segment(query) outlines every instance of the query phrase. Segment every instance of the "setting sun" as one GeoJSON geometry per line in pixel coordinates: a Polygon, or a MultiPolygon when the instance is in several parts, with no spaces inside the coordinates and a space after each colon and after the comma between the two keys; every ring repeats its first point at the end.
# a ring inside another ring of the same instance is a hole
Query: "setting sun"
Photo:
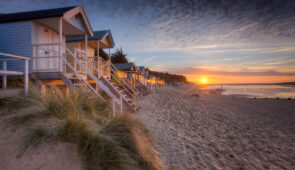
{"type": "Polygon", "coordinates": [[[206,77],[202,77],[200,80],[201,84],[206,84],[208,81],[206,77]]]}

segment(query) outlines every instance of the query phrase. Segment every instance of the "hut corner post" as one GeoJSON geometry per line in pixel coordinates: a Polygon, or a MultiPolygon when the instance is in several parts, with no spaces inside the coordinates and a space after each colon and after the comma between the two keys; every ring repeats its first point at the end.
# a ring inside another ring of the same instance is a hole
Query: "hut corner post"
{"type": "Polygon", "coordinates": [[[123,97],[124,96],[120,95],[120,110],[121,116],[123,113],[123,97]]]}
{"type": "MultiPolygon", "coordinates": [[[[85,36],[85,58],[86,68],[88,68],[87,55],[87,48],[88,44],[87,46],[88,42],[88,38],[87,34],[83,35],[85,36]]],[[[82,55],[83,55],[83,54],[82,53],[82,55]]],[[[91,70],[90,69],[90,71],[91,71],[91,70]]]]}
{"type": "Polygon", "coordinates": [[[111,59],[110,48],[108,48],[108,55],[109,59],[108,66],[109,78],[111,78],[110,68],[111,66],[110,67],[111,63],[111,59]]]}
{"type": "Polygon", "coordinates": [[[62,37],[62,17],[60,17],[59,20],[59,39],[58,43],[59,57],[59,69],[61,73],[62,71],[62,60],[61,56],[62,50],[61,52],[62,37]]]}
{"type": "Polygon", "coordinates": [[[28,81],[29,77],[28,73],[29,75],[28,71],[29,73],[29,61],[27,58],[25,61],[24,76],[24,82],[25,96],[29,96],[28,95],[29,82],[28,81]]]}

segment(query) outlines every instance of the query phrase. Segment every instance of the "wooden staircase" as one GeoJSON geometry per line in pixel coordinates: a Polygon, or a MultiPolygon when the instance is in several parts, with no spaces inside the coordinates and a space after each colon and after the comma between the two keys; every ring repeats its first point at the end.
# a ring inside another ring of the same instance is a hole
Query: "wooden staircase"
{"type": "Polygon", "coordinates": [[[144,96],[147,96],[149,94],[149,90],[147,86],[143,85],[140,81],[136,80],[135,81],[135,86],[138,91],[144,96]]]}
{"type": "Polygon", "coordinates": [[[126,100],[125,99],[125,104],[130,108],[135,110],[138,109],[138,108],[133,101],[133,97],[126,89],[119,85],[113,82],[111,78],[107,78],[108,81],[111,82],[112,86],[113,87],[117,89],[117,91],[119,91],[123,96],[126,100]]]}
{"type": "Polygon", "coordinates": [[[71,89],[83,87],[86,87],[86,84],[74,74],[68,73],[63,73],[61,74],[62,80],[66,86],[70,88],[71,89]]]}
{"type": "Polygon", "coordinates": [[[123,85],[116,85],[111,79],[106,77],[101,73],[98,70],[93,64],[94,63],[89,62],[84,51],[78,50],[73,53],[65,47],[66,51],[67,51],[69,56],[70,56],[74,59],[76,64],[86,73],[83,75],[74,68],[77,68],[73,66],[64,59],[67,57],[62,57],[65,63],[73,70],[74,74],[70,74],[62,73],[62,81],[70,88],[74,88],[82,86],[86,86],[92,91],[101,97],[97,90],[92,87],[88,82],[89,79],[93,80],[102,90],[106,92],[113,102],[113,112],[116,104],[120,105],[121,114],[123,111],[123,104],[133,111],[138,108],[138,99],[137,94],[133,93],[133,94],[129,91],[127,87],[123,85]],[[76,57],[78,53],[80,57],[76,57]],[[83,62],[79,61],[83,59],[83,62]],[[82,59],[80,58],[82,55],[82,59]]]}

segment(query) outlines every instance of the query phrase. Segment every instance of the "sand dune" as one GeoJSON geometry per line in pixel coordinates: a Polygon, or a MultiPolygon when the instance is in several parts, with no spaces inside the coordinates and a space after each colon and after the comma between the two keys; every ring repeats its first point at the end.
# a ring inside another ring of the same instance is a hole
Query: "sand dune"
{"type": "Polygon", "coordinates": [[[264,169],[274,168],[283,169],[295,169],[295,100],[255,99],[240,98],[233,96],[207,95],[203,94],[200,98],[190,95],[201,91],[189,85],[178,87],[166,87],[157,89],[155,94],[145,97],[141,102],[141,108],[139,111],[138,117],[145,121],[157,138],[158,143],[157,148],[161,158],[167,169],[203,169],[207,168],[211,169],[220,168],[247,169],[259,168],[264,169]]]}
{"type": "MultiPolygon", "coordinates": [[[[77,170],[82,169],[82,163],[81,159],[78,154],[77,147],[73,144],[69,143],[55,142],[53,141],[42,144],[35,149],[28,149],[24,151],[21,148],[23,140],[23,137],[26,133],[29,126],[21,126],[10,123],[10,118],[17,114],[21,114],[32,113],[40,108],[33,106],[32,107],[26,108],[16,111],[10,111],[6,109],[1,108],[0,113],[0,170],[38,170],[36,169],[45,170],[66,170],[64,169],[77,170]]],[[[38,122],[40,123],[44,124],[44,122],[38,122]]]]}

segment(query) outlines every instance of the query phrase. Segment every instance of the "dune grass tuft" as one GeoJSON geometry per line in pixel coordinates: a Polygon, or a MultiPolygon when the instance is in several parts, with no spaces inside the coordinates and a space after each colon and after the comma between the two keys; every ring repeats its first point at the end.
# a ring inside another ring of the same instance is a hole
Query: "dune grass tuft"
{"type": "Polygon", "coordinates": [[[58,128],[58,137],[65,141],[72,142],[78,145],[78,150],[82,157],[85,162],[85,169],[132,169],[133,165],[135,164],[134,160],[130,159],[126,151],[109,138],[100,134],[95,134],[90,131],[86,123],[80,120],[67,120],[61,124],[58,128]]]}
{"type": "Polygon", "coordinates": [[[23,140],[22,147],[20,147],[24,150],[30,147],[31,146],[37,147],[43,142],[47,139],[46,138],[50,137],[50,134],[46,128],[42,126],[38,126],[28,129],[28,132],[23,136],[23,140]]]}
{"type": "Polygon", "coordinates": [[[41,101],[46,110],[42,113],[35,113],[17,116],[12,119],[12,122],[19,124],[25,123],[31,120],[39,117],[46,118],[54,117],[55,125],[54,130],[44,126],[31,127],[24,138],[23,148],[27,148],[30,146],[37,146],[48,139],[54,139],[63,142],[70,142],[76,144],[80,155],[84,163],[84,169],[161,169],[161,164],[152,146],[155,140],[150,132],[143,123],[128,114],[119,115],[114,117],[111,113],[111,109],[109,103],[102,102],[98,97],[84,90],[74,90],[69,95],[65,95],[60,89],[56,88],[48,89],[46,95],[38,97],[38,93],[34,93],[30,99],[41,101]]]}
{"type": "Polygon", "coordinates": [[[129,115],[125,114],[126,115],[119,116],[109,122],[106,126],[102,131],[103,134],[110,136],[110,138],[120,146],[128,151],[129,156],[137,162],[138,166],[147,169],[160,169],[161,167],[159,163],[157,156],[151,146],[151,144],[155,143],[155,139],[150,132],[143,123],[138,120],[133,118],[129,115]]]}
{"type": "Polygon", "coordinates": [[[35,103],[29,98],[26,98],[22,96],[15,96],[17,97],[13,97],[1,98],[0,101],[0,108],[5,108],[11,111],[12,110],[16,110],[22,108],[26,108],[31,106],[35,103]]]}
{"type": "Polygon", "coordinates": [[[21,115],[17,115],[12,117],[9,119],[11,123],[15,124],[16,125],[23,124],[29,121],[30,120],[31,120],[37,116],[38,115],[34,113],[30,113],[30,114],[21,115]]]}
{"type": "Polygon", "coordinates": [[[48,112],[46,111],[38,111],[40,112],[35,112],[23,114],[13,116],[10,118],[9,119],[10,122],[15,125],[21,125],[26,123],[30,121],[31,120],[39,118],[45,118],[48,114],[48,112]]]}
{"type": "Polygon", "coordinates": [[[16,110],[23,108],[27,108],[32,106],[37,103],[41,103],[40,102],[42,99],[40,92],[36,87],[32,86],[30,86],[30,88],[28,96],[26,96],[24,95],[24,91],[22,90],[17,96],[13,97],[0,98],[0,108],[5,108],[9,110],[9,111],[16,110]]]}

